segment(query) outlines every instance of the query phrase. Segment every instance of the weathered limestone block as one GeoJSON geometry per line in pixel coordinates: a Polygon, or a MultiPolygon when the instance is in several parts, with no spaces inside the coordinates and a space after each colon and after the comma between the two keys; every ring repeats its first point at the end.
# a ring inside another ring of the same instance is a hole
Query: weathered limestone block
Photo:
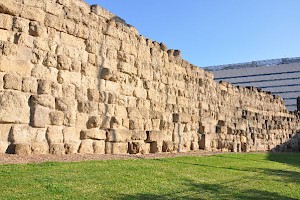
{"type": "Polygon", "coordinates": [[[162,151],[165,152],[173,152],[175,150],[174,146],[174,142],[172,141],[163,141],[162,151]]]}
{"type": "Polygon", "coordinates": [[[93,147],[94,153],[99,154],[105,154],[105,141],[103,140],[95,140],[97,141],[93,141],[93,147]]]}
{"type": "Polygon", "coordinates": [[[2,56],[0,58],[0,71],[4,72],[13,73],[23,76],[30,76],[31,72],[31,70],[33,67],[33,65],[29,62],[31,61],[26,60],[8,59],[6,57],[2,56]]]}
{"type": "Polygon", "coordinates": [[[66,155],[67,154],[74,154],[78,153],[78,152],[80,145],[81,142],[74,142],[70,143],[65,143],[64,146],[66,155]]]}
{"type": "Polygon", "coordinates": [[[118,65],[118,70],[119,70],[124,73],[131,75],[137,75],[137,68],[134,66],[128,63],[122,62],[118,65]]]}
{"type": "Polygon", "coordinates": [[[70,127],[65,127],[63,130],[63,142],[66,143],[78,143],[80,140],[80,130],[76,129],[78,128],[70,127]]]}
{"type": "Polygon", "coordinates": [[[30,97],[31,105],[31,106],[36,107],[34,106],[39,106],[48,107],[46,108],[54,109],[55,107],[55,98],[53,96],[49,95],[45,95],[41,94],[43,95],[33,95],[30,97]]]}
{"type": "Polygon", "coordinates": [[[16,143],[15,145],[14,143],[15,153],[17,155],[26,156],[31,155],[32,151],[31,153],[31,148],[30,144],[22,143],[16,143]]]}
{"type": "Polygon", "coordinates": [[[75,87],[76,89],[75,85],[71,84],[62,84],[62,91],[63,97],[68,99],[73,100],[75,99],[75,87]]]}
{"type": "Polygon", "coordinates": [[[39,79],[38,82],[38,91],[37,89],[38,94],[49,94],[50,96],[51,92],[51,81],[47,80],[39,79]]]}
{"type": "Polygon", "coordinates": [[[111,19],[113,16],[113,14],[108,11],[109,10],[104,9],[98,5],[92,5],[91,8],[92,13],[93,13],[106,19],[107,21],[107,19],[111,19]]]}
{"type": "Polygon", "coordinates": [[[141,119],[142,117],[142,115],[140,109],[136,107],[129,107],[128,109],[127,107],[128,117],[131,119],[141,119]]]}
{"type": "Polygon", "coordinates": [[[97,113],[98,109],[98,103],[93,101],[78,101],[78,111],[82,113],[88,113],[92,114],[93,113],[97,113]]]}
{"type": "Polygon", "coordinates": [[[4,77],[4,86],[3,84],[4,89],[6,89],[21,90],[22,88],[22,77],[14,74],[5,74],[4,77]]]}
{"type": "Polygon", "coordinates": [[[64,121],[63,125],[70,127],[74,127],[76,123],[76,112],[75,110],[71,110],[67,112],[64,114],[64,121]]]}
{"type": "Polygon", "coordinates": [[[41,128],[45,127],[50,123],[49,116],[50,110],[49,108],[38,105],[31,108],[30,122],[31,126],[35,127],[39,127],[41,128]]]}
{"type": "Polygon", "coordinates": [[[159,141],[162,142],[164,138],[164,132],[160,131],[148,131],[147,134],[147,142],[155,142],[159,141]]]}
{"type": "Polygon", "coordinates": [[[23,77],[22,86],[22,91],[25,92],[36,94],[37,93],[38,83],[37,85],[37,80],[35,78],[31,77],[23,77]]]}
{"type": "Polygon", "coordinates": [[[0,72],[0,91],[3,91],[3,86],[4,82],[3,84],[3,78],[5,74],[0,72]]]}
{"type": "Polygon", "coordinates": [[[116,106],[115,109],[114,115],[118,117],[127,118],[127,116],[128,116],[126,107],[122,106],[116,106]]]}
{"type": "Polygon", "coordinates": [[[94,129],[89,129],[81,131],[80,135],[80,139],[83,140],[87,139],[100,140],[105,140],[106,138],[106,132],[105,130],[101,130],[98,128],[92,128],[94,129]]]}
{"type": "Polygon", "coordinates": [[[149,94],[146,92],[148,91],[143,88],[135,88],[133,94],[134,97],[139,98],[146,99],[147,98],[147,94],[149,94]]]}
{"type": "Polygon", "coordinates": [[[153,119],[151,120],[152,122],[152,129],[155,131],[159,131],[160,129],[160,121],[162,120],[158,119],[153,119]]]}
{"type": "Polygon", "coordinates": [[[150,143],[146,143],[143,141],[133,141],[128,143],[128,152],[131,154],[149,154],[150,150],[150,143]]]}
{"type": "MultiPolygon", "coordinates": [[[[59,126],[50,126],[47,128],[46,137],[49,144],[63,144],[63,140],[64,140],[62,131],[63,129],[63,127],[59,126]]],[[[50,148],[51,150],[51,145],[50,148]]]]}
{"type": "Polygon", "coordinates": [[[120,84],[112,81],[106,80],[105,83],[105,88],[107,92],[111,92],[116,93],[120,90],[120,84]]]}
{"type": "Polygon", "coordinates": [[[119,142],[105,142],[105,153],[108,154],[127,154],[128,152],[128,143],[126,142],[127,143],[119,142]]]}
{"type": "Polygon", "coordinates": [[[96,89],[88,89],[87,92],[88,100],[90,101],[94,101],[98,102],[99,100],[99,91],[96,89]]]}
{"type": "Polygon", "coordinates": [[[116,130],[108,130],[107,132],[107,136],[106,141],[111,142],[127,142],[131,140],[131,138],[132,132],[129,130],[123,130],[120,129],[116,130]]]}
{"type": "Polygon", "coordinates": [[[48,143],[44,142],[43,143],[39,143],[35,142],[37,143],[31,143],[31,148],[32,154],[38,154],[36,155],[43,154],[48,154],[49,152],[49,147],[48,143]]]}
{"type": "Polygon", "coordinates": [[[29,26],[29,20],[22,18],[18,17],[14,17],[13,22],[13,31],[19,32],[23,32],[27,34],[28,34],[29,26]]]}
{"type": "Polygon", "coordinates": [[[71,60],[68,56],[64,55],[61,55],[57,56],[57,68],[60,70],[69,70],[71,66],[72,61],[71,60]]]}
{"type": "Polygon", "coordinates": [[[151,142],[150,145],[150,153],[160,153],[162,152],[163,142],[164,141],[154,141],[156,142],[151,142]]]}
{"type": "Polygon", "coordinates": [[[111,117],[109,116],[106,116],[102,117],[102,122],[100,126],[101,129],[110,129],[111,127],[111,122],[110,124],[111,120],[111,117]]]}
{"type": "Polygon", "coordinates": [[[109,68],[104,67],[101,69],[100,78],[106,80],[110,80],[111,78],[116,72],[112,70],[109,68]]]}
{"type": "Polygon", "coordinates": [[[49,153],[55,155],[61,155],[65,154],[65,150],[64,145],[63,143],[57,143],[59,144],[52,143],[54,144],[50,144],[49,147],[49,153]]]}
{"type": "Polygon", "coordinates": [[[63,112],[61,111],[53,111],[49,113],[50,124],[53,125],[59,125],[57,126],[63,125],[64,121],[64,117],[65,117],[63,112]]]}
{"type": "Polygon", "coordinates": [[[3,29],[10,30],[12,29],[13,21],[13,17],[11,15],[3,14],[1,12],[0,17],[0,28],[3,29]]]}
{"type": "Polygon", "coordinates": [[[85,139],[87,140],[82,140],[79,148],[79,153],[86,154],[90,154],[94,153],[93,142],[93,140],[89,139],[85,139]]]}
{"type": "Polygon", "coordinates": [[[88,120],[86,124],[86,125],[88,129],[95,128],[99,128],[101,124],[102,121],[100,117],[98,116],[91,116],[88,120]]]}
{"type": "Polygon", "coordinates": [[[61,97],[59,97],[55,99],[55,106],[56,110],[63,111],[65,114],[67,111],[71,111],[74,110],[74,112],[77,108],[77,101],[74,99],[69,99],[61,97]]]}
{"type": "Polygon", "coordinates": [[[200,146],[199,148],[199,142],[197,141],[192,141],[191,144],[191,150],[199,150],[200,146]]]}
{"type": "Polygon", "coordinates": [[[28,104],[28,97],[20,92],[12,91],[6,91],[4,92],[0,92],[0,122],[11,123],[20,123],[27,124],[29,123],[30,115],[30,110],[28,104]]]}
{"type": "Polygon", "coordinates": [[[131,132],[131,139],[134,140],[143,140],[143,141],[147,140],[147,132],[142,130],[134,130],[132,131],[131,132]]]}
{"type": "Polygon", "coordinates": [[[13,125],[9,134],[9,141],[15,144],[19,143],[22,144],[27,144],[31,143],[31,136],[30,127],[27,125],[13,125]]]}
{"type": "Polygon", "coordinates": [[[45,58],[43,62],[44,65],[48,67],[52,67],[56,68],[57,66],[57,55],[52,53],[48,52],[46,57],[45,58]]]}
{"type": "Polygon", "coordinates": [[[134,120],[129,120],[129,129],[132,130],[140,130],[144,129],[144,123],[142,122],[145,122],[141,119],[138,119],[134,120]]]}
{"type": "Polygon", "coordinates": [[[75,90],[75,96],[76,100],[82,101],[86,101],[88,100],[87,97],[87,89],[83,86],[78,87],[78,85],[75,90]]]}
{"type": "Polygon", "coordinates": [[[6,153],[10,143],[6,141],[0,141],[0,154],[2,154],[6,153]]]}
{"type": "Polygon", "coordinates": [[[41,23],[35,21],[31,21],[29,25],[29,34],[35,37],[45,37],[47,33],[47,31],[46,27],[42,26],[42,24],[39,24],[41,23]]]}

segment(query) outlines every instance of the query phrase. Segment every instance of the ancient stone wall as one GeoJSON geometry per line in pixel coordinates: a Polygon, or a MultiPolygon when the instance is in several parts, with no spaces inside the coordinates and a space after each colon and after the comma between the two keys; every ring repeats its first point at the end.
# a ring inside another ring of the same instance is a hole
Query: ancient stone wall
{"type": "Polygon", "coordinates": [[[296,133],[299,128],[299,119],[294,115],[288,113],[281,98],[259,91],[254,88],[239,88],[223,82],[219,83],[214,82],[212,74],[190,64],[181,58],[179,50],[168,50],[165,44],[158,43],[139,35],[137,30],[123,20],[98,6],[90,6],[79,0],[0,0],[0,153],[33,154],[56,154],[89,153],[110,154],[172,152],[180,152],[200,149],[230,151],[246,151],[269,150],[277,147],[282,149],[299,147],[296,133]],[[291,138],[296,138],[292,143],[287,141],[291,138]],[[287,142],[288,145],[278,146],[287,142]]]}

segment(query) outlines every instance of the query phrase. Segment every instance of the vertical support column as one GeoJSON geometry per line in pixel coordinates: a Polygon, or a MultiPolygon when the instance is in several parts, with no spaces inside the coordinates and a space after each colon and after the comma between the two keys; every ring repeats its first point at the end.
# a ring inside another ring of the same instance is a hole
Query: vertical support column
{"type": "Polygon", "coordinates": [[[297,101],[297,111],[300,111],[300,96],[298,96],[297,101]]]}

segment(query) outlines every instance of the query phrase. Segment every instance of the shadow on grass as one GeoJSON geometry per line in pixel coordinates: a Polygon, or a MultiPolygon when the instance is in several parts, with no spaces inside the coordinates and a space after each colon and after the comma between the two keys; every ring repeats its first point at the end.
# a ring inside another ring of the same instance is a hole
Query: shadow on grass
{"type": "Polygon", "coordinates": [[[271,161],[282,163],[297,167],[300,167],[300,153],[269,153],[268,158],[271,161]]]}
{"type": "Polygon", "coordinates": [[[254,189],[241,191],[239,192],[232,187],[224,186],[220,184],[197,183],[191,180],[187,180],[185,187],[189,187],[187,191],[175,192],[167,194],[163,194],[159,195],[143,193],[138,194],[134,195],[125,195],[116,199],[122,200],[137,199],[141,199],[145,200],[149,199],[178,199],[193,200],[216,199],[229,200],[234,199],[255,200],[259,199],[270,200],[295,200],[297,199],[287,197],[274,192],[262,191],[254,189]]]}
{"type": "MultiPolygon", "coordinates": [[[[257,189],[245,189],[237,188],[235,181],[239,182],[244,181],[246,185],[248,181],[257,180],[257,177],[247,177],[247,180],[236,180],[232,182],[221,183],[217,184],[205,183],[199,183],[192,180],[187,180],[183,181],[182,188],[186,189],[179,191],[174,191],[170,193],[154,194],[150,193],[141,193],[133,195],[124,195],[116,199],[126,200],[127,199],[184,199],[188,200],[205,199],[236,199],[255,200],[259,199],[270,200],[296,200],[296,198],[292,198],[279,193],[257,189]]],[[[267,175],[266,180],[268,180],[270,176],[275,178],[275,182],[277,180],[283,184],[292,182],[293,183],[300,183],[300,173],[296,171],[291,171],[283,169],[265,168],[240,167],[224,166],[215,166],[207,164],[192,162],[176,161],[177,165],[179,163],[185,165],[192,165],[202,167],[211,168],[212,170],[216,169],[233,170],[258,173],[263,175],[267,175]]],[[[292,154],[290,153],[285,155],[281,154],[270,154],[274,160],[270,160],[276,162],[280,161],[283,163],[291,164],[295,166],[299,166],[299,154],[292,154]]],[[[165,162],[170,164],[175,161],[164,159],[157,159],[154,161],[161,162],[165,162]]],[[[259,180],[265,179],[265,176],[259,176],[259,180]]]]}

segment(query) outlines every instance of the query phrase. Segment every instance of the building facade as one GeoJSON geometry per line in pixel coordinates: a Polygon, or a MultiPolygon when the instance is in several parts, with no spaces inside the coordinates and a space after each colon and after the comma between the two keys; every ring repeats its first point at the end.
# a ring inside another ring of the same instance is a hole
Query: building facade
{"type": "Polygon", "coordinates": [[[288,110],[292,111],[297,110],[297,99],[300,95],[300,57],[295,58],[287,58],[268,60],[236,64],[217,66],[207,67],[206,70],[213,71],[216,81],[224,81],[232,83],[233,85],[246,86],[251,86],[255,87],[260,88],[265,91],[269,91],[276,95],[280,95],[283,99],[285,103],[288,110]]]}

